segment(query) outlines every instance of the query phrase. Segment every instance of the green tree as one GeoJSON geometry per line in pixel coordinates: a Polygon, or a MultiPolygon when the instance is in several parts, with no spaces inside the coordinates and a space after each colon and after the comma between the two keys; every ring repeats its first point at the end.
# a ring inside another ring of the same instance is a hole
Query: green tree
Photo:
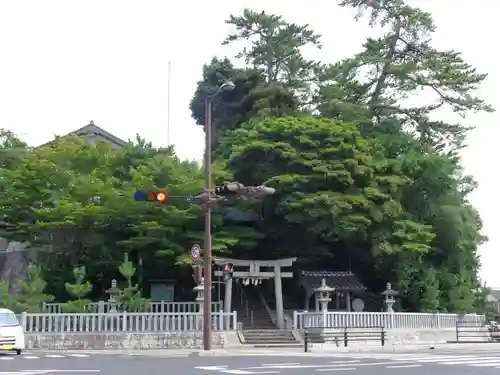
{"type": "Polygon", "coordinates": [[[448,297],[449,301],[449,310],[454,312],[461,313],[470,313],[474,312],[474,308],[475,290],[470,288],[471,282],[462,275],[454,275],[450,280],[451,286],[449,289],[448,297]]]}
{"type": "Polygon", "coordinates": [[[9,283],[1,280],[0,285],[0,307],[5,308],[12,309],[14,305],[14,302],[9,292],[9,283]]]}
{"type": "Polygon", "coordinates": [[[119,270],[120,274],[124,277],[126,281],[126,285],[121,291],[118,297],[118,302],[121,310],[124,311],[131,312],[146,311],[149,301],[145,298],[142,297],[140,288],[138,284],[134,284],[133,279],[136,272],[136,269],[131,261],[128,260],[128,256],[125,254],[124,262],[120,265],[119,270]]]}
{"type": "Polygon", "coordinates": [[[42,270],[40,266],[35,264],[30,264],[28,268],[28,277],[26,281],[19,281],[21,292],[15,302],[17,312],[26,312],[33,313],[42,312],[44,303],[52,302],[55,296],[45,293],[45,290],[47,285],[42,276],[42,270]]]}
{"type": "Polygon", "coordinates": [[[92,292],[93,287],[90,282],[85,280],[86,278],[86,270],[84,266],[82,266],[73,268],[74,283],[65,282],[65,288],[68,293],[73,299],[69,301],[65,304],[63,308],[64,312],[72,313],[83,312],[88,311],[88,307],[90,306],[91,300],[83,298],[92,292]]]}
{"type": "Polygon", "coordinates": [[[1,128],[0,129],[0,172],[2,172],[2,169],[8,169],[14,167],[19,161],[26,152],[28,148],[26,143],[21,140],[11,131],[1,128]]]}
{"type": "Polygon", "coordinates": [[[210,64],[204,65],[202,79],[198,82],[196,91],[190,104],[192,115],[198,125],[205,125],[205,101],[208,96],[212,95],[223,82],[230,79],[235,83],[235,89],[231,92],[223,92],[214,99],[212,115],[213,151],[217,149],[221,137],[229,130],[235,129],[241,124],[255,117],[275,116],[275,117],[291,115],[297,112],[299,102],[295,95],[288,89],[279,85],[267,85],[265,74],[252,68],[235,68],[232,62],[226,58],[221,60],[214,57],[210,64]]]}
{"type": "Polygon", "coordinates": [[[421,305],[422,311],[431,312],[435,312],[439,311],[440,307],[440,299],[441,294],[439,280],[437,276],[437,271],[433,268],[429,268],[423,275],[421,282],[420,282],[422,290],[421,299],[421,305]]]}
{"type": "Polygon", "coordinates": [[[491,107],[477,97],[475,91],[486,76],[477,72],[472,66],[465,62],[461,54],[453,50],[445,51],[438,50],[431,46],[432,35],[436,27],[430,14],[408,5],[403,0],[342,0],[341,6],[352,7],[364,14],[368,13],[371,26],[383,26],[387,32],[379,38],[368,38],[362,51],[354,56],[338,63],[333,64],[324,79],[326,83],[323,88],[323,109],[331,113],[355,103],[365,110],[365,117],[379,119],[390,117],[397,119],[403,127],[414,129],[423,144],[427,147],[434,146],[443,147],[451,145],[461,146],[468,127],[458,124],[451,124],[435,120],[434,112],[438,109],[449,108],[459,115],[464,116],[471,111],[492,111],[491,107]],[[425,91],[426,103],[413,105],[411,103],[417,93],[425,91]]]}
{"type": "Polygon", "coordinates": [[[405,214],[396,198],[398,192],[408,181],[394,173],[385,159],[377,155],[370,142],[363,139],[354,125],[337,123],[327,119],[306,117],[270,119],[248,123],[228,135],[221,147],[226,147],[230,156],[228,165],[237,180],[247,184],[257,184],[264,181],[277,189],[276,194],[267,200],[265,210],[267,223],[263,229],[276,239],[276,256],[299,256],[301,262],[312,263],[335,262],[337,266],[349,264],[350,259],[368,259],[381,253],[414,252],[427,252],[434,236],[428,227],[413,221],[405,214]]]}
{"type": "Polygon", "coordinates": [[[235,31],[224,40],[223,45],[237,42],[252,43],[250,48],[245,47],[236,57],[244,60],[247,65],[255,70],[263,73],[267,85],[278,84],[293,90],[297,93],[303,94],[306,98],[311,96],[311,83],[316,79],[316,73],[320,68],[320,64],[316,61],[306,59],[303,55],[303,49],[307,47],[321,48],[320,35],[316,34],[308,25],[301,25],[287,22],[280,16],[244,9],[241,16],[232,16],[225,22],[234,27],[235,31]]]}

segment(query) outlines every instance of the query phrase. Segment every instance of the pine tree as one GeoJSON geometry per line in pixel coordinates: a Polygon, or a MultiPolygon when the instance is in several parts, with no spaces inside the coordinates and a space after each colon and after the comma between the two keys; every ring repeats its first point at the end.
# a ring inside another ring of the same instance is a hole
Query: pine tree
{"type": "Polygon", "coordinates": [[[29,312],[33,313],[42,312],[44,303],[50,302],[54,300],[54,296],[45,293],[45,289],[47,284],[42,277],[42,271],[40,265],[30,264],[28,268],[28,277],[26,281],[20,281],[19,285],[20,289],[20,294],[15,304],[16,306],[16,310],[20,312],[29,312]]]}
{"type": "Polygon", "coordinates": [[[70,313],[86,312],[91,302],[91,300],[83,298],[87,295],[92,291],[93,287],[91,283],[85,280],[86,276],[86,269],[84,266],[73,268],[73,274],[75,279],[74,283],[65,282],[65,287],[66,291],[74,298],[63,305],[63,311],[70,313]]]}
{"type": "Polygon", "coordinates": [[[133,283],[133,278],[136,272],[133,262],[128,260],[128,256],[129,255],[125,254],[123,263],[119,267],[119,271],[121,275],[125,278],[127,283],[126,287],[122,289],[118,298],[119,306],[122,311],[132,312],[143,311],[146,309],[149,302],[147,299],[142,297],[141,292],[139,285],[133,283]]]}

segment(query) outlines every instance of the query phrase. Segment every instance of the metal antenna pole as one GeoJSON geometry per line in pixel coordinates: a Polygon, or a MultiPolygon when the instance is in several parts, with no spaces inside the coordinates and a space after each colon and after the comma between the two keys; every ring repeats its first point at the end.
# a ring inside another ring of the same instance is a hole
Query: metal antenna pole
{"type": "Polygon", "coordinates": [[[204,183],[205,193],[209,196],[204,206],[205,221],[204,236],[204,253],[203,255],[204,269],[203,275],[204,279],[204,299],[203,322],[203,340],[204,350],[211,350],[212,339],[211,336],[211,318],[212,292],[211,288],[212,284],[212,274],[211,270],[212,252],[211,223],[211,204],[210,200],[211,184],[211,156],[212,138],[211,134],[212,120],[212,98],[210,97],[205,100],[205,150],[204,177],[204,183]]]}
{"type": "Polygon", "coordinates": [[[167,102],[167,132],[166,136],[167,146],[170,146],[170,136],[171,116],[171,63],[169,60],[168,65],[168,71],[167,92],[168,97],[167,102]]]}

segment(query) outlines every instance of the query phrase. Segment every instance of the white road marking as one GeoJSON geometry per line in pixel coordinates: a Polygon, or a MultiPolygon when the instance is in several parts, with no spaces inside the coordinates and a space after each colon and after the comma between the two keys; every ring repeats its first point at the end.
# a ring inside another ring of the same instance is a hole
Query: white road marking
{"type": "Polygon", "coordinates": [[[290,363],[279,363],[263,364],[260,366],[272,366],[289,365],[300,365],[300,363],[294,362],[290,363]]]}
{"type": "Polygon", "coordinates": [[[477,363],[468,364],[469,366],[478,367],[492,367],[497,365],[500,364],[500,359],[499,359],[495,361],[487,361],[486,361],[482,363],[476,362],[477,363]]]}
{"type": "Polygon", "coordinates": [[[0,357],[0,360],[12,360],[15,358],[11,357],[0,357]]]}
{"type": "Polygon", "coordinates": [[[228,366],[199,366],[194,368],[198,369],[212,371],[219,371],[227,369],[228,366]]]}
{"type": "Polygon", "coordinates": [[[328,362],[331,364],[343,364],[354,363],[358,363],[361,361],[359,360],[351,360],[349,361],[338,361],[328,362]]]}
{"type": "Polygon", "coordinates": [[[49,358],[63,358],[66,356],[62,355],[57,355],[54,354],[50,355],[44,355],[44,357],[49,358]]]}
{"type": "Polygon", "coordinates": [[[423,365],[419,364],[414,364],[412,365],[400,365],[390,366],[386,366],[386,368],[407,368],[420,367],[423,365]]]}
{"type": "Polygon", "coordinates": [[[236,370],[223,370],[219,372],[221,372],[230,374],[241,375],[254,374],[254,372],[240,370],[234,369],[236,370]]]}
{"type": "Polygon", "coordinates": [[[477,362],[483,360],[499,359],[497,358],[499,357],[483,357],[472,356],[468,357],[456,358],[451,357],[435,359],[434,358],[422,359],[417,360],[417,362],[427,363],[438,362],[440,363],[457,364],[473,362],[477,362]]]}
{"type": "Polygon", "coordinates": [[[70,354],[69,356],[77,358],[87,358],[90,356],[87,354],[70,354]]]}
{"type": "Polygon", "coordinates": [[[333,371],[349,371],[356,370],[356,368],[352,368],[344,367],[342,368],[333,368],[323,369],[319,369],[315,370],[318,372],[333,371]]]}
{"type": "Polygon", "coordinates": [[[407,356],[403,356],[387,357],[389,360],[389,358],[395,361],[403,361],[412,360],[416,361],[425,360],[441,360],[467,358],[474,358],[478,356],[472,356],[468,355],[466,356],[443,356],[439,355],[439,356],[434,355],[420,356],[413,356],[409,355],[407,356]]]}
{"type": "Polygon", "coordinates": [[[457,361],[446,361],[440,362],[440,364],[449,365],[461,365],[459,364],[467,365],[478,364],[487,363],[491,363],[500,362],[500,358],[496,357],[487,357],[485,358],[476,358],[475,360],[469,359],[471,360],[457,361]]]}
{"type": "MultiPolygon", "coordinates": [[[[280,365],[270,366],[248,367],[242,368],[243,370],[274,369],[304,369],[308,368],[312,369],[317,368],[329,368],[340,367],[353,366],[353,362],[345,361],[345,363],[332,364],[314,365],[280,365]]],[[[369,366],[386,365],[390,365],[394,364],[394,361],[390,361],[386,362],[382,362],[362,363],[356,363],[356,366],[369,366]]]]}
{"type": "Polygon", "coordinates": [[[21,358],[26,359],[38,359],[41,357],[35,356],[26,356],[26,355],[21,358]]]}
{"type": "Polygon", "coordinates": [[[101,371],[97,369],[78,369],[58,370],[51,369],[49,370],[19,370],[23,373],[33,373],[37,374],[56,373],[60,372],[65,373],[97,373],[101,371]]]}

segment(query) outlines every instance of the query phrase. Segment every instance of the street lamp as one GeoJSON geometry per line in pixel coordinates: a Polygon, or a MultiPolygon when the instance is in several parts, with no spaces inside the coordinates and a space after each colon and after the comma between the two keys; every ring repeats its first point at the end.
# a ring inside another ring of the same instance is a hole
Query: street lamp
{"type": "Polygon", "coordinates": [[[212,101],[222,92],[229,92],[235,89],[235,84],[231,81],[226,81],[220,85],[212,95],[208,95],[205,101],[205,151],[204,174],[204,186],[207,199],[203,206],[205,218],[204,233],[204,249],[203,262],[204,270],[203,274],[204,280],[204,297],[203,320],[203,340],[204,350],[210,350],[212,342],[211,333],[212,324],[211,314],[212,296],[211,292],[212,282],[212,274],[211,270],[212,254],[211,221],[211,200],[210,202],[212,172],[211,168],[212,160],[212,156],[211,152],[212,146],[212,135],[211,131],[212,125],[212,101]]]}

